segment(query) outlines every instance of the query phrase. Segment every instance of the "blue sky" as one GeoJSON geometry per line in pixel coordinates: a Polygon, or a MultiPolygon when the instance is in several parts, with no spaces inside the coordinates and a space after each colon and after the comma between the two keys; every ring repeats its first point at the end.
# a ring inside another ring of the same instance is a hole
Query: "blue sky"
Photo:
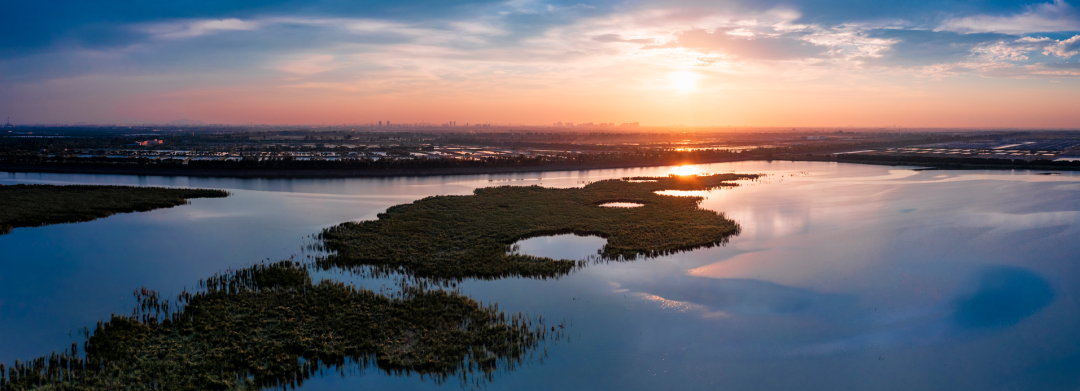
{"type": "Polygon", "coordinates": [[[638,121],[655,124],[991,126],[1076,127],[1080,68],[1080,5],[1072,2],[803,0],[799,1],[528,1],[193,1],[162,2],[86,1],[14,2],[0,15],[0,108],[20,122],[161,122],[184,118],[213,122],[346,123],[378,120],[547,123],[557,121],[638,121]],[[938,102],[972,101],[970,106],[952,106],[951,116],[938,102]]]}

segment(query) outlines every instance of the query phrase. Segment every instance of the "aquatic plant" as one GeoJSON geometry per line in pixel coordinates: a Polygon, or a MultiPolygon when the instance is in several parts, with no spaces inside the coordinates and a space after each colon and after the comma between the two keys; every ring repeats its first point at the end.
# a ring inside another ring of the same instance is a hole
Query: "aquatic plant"
{"type": "Polygon", "coordinates": [[[221,190],[203,189],[182,189],[151,187],[73,185],[67,186],[16,184],[18,185],[0,185],[0,234],[5,234],[18,227],[34,227],[53,224],[85,222],[119,213],[126,213],[172,207],[186,204],[188,199],[199,198],[226,197],[229,193],[221,190]]]}
{"type": "Polygon", "coordinates": [[[521,276],[543,278],[560,276],[570,272],[580,263],[569,260],[556,260],[509,252],[513,242],[532,237],[560,234],[595,235],[608,239],[601,256],[607,259],[634,259],[640,256],[655,256],[702,247],[718,246],[740,231],[738,225],[721,214],[698,207],[702,197],[678,197],[655,194],[662,190],[705,190],[734,185],[733,180],[758,178],[756,174],[719,174],[699,176],[638,177],[599,181],[580,188],[559,189],[534,186],[506,186],[477,189],[472,196],[430,196],[410,204],[393,206],[372,221],[349,222],[325,229],[319,236],[324,249],[336,252],[320,261],[320,266],[351,268],[364,264],[417,277],[451,280],[473,277],[482,278],[521,276]],[[637,208],[606,208],[598,206],[609,202],[631,202],[645,205],[637,208]]]}
{"type": "Polygon", "coordinates": [[[313,284],[305,268],[290,261],[252,267],[205,280],[200,293],[184,292],[172,303],[150,289],[137,290],[138,305],[130,316],[113,315],[109,321],[98,323],[79,352],[77,347],[5,368],[0,364],[0,390],[52,389],[61,390],[125,389],[130,390],[210,390],[296,387],[315,374],[329,370],[343,371],[374,366],[390,374],[418,374],[440,383],[455,378],[464,385],[480,386],[499,370],[510,370],[531,356],[540,343],[557,331],[548,332],[541,320],[518,314],[507,314],[455,293],[408,287],[391,297],[329,281],[313,284]]]}

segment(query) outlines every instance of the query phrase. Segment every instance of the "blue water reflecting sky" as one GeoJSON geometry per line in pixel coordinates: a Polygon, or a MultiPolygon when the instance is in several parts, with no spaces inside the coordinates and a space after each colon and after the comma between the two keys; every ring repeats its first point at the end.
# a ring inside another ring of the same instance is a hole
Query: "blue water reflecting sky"
{"type": "MultiPolygon", "coordinates": [[[[1080,335],[1080,308],[1077,301],[1080,207],[1080,175],[1001,171],[916,171],[904,168],[823,163],[749,162],[697,166],[701,172],[765,172],[773,175],[737,188],[695,193],[707,197],[701,206],[724,213],[742,224],[742,233],[725,246],[641,261],[597,264],[557,280],[467,281],[458,289],[486,303],[497,301],[502,309],[541,315],[565,324],[571,338],[549,347],[547,359],[496,377],[490,389],[701,389],[1066,389],[1080,387],[1080,335]]],[[[92,222],[24,229],[0,237],[0,331],[11,337],[0,342],[0,362],[28,358],[70,345],[67,333],[130,307],[129,291],[139,286],[174,292],[218,271],[299,254],[306,236],[336,222],[371,218],[389,206],[437,194],[467,194],[478,186],[531,184],[564,187],[604,178],[665,174],[674,168],[664,168],[500,175],[385,179],[254,180],[0,173],[0,183],[105,183],[226,188],[235,193],[230,198],[195,200],[189,205],[144,213],[120,215],[92,222]]],[[[400,389],[459,388],[368,371],[364,376],[330,376],[305,382],[305,389],[380,387],[400,389]]],[[[523,251],[596,252],[603,239],[573,237],[573,243],[556,238],[535,238],[523,251]]],[[[377,290],[388,282],[338,274],[326,274],[377,290]]]]}

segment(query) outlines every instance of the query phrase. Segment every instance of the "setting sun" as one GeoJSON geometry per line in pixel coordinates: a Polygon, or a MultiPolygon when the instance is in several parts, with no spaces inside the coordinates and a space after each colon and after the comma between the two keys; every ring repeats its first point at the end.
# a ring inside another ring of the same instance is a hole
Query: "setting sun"
{"type": "Polygon", "coordinates": [[[697,73],[686,71],[679,71],[671,74],[672,87],[678,90],[687,92],[695,90],[699,76],[697,73]]]}
{"type": "Polygon", "coordinates": [[[696,166],[688,165],[684,165],[676,168],[674,172],[675,175],[684,176],[694,175],[697,174],[696,166]]]}

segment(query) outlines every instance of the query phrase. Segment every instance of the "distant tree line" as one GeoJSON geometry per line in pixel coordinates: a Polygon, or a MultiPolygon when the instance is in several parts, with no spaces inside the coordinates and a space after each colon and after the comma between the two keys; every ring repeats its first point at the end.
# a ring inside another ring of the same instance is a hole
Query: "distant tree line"
{"type": "Polygon", "coordinates": [[[879,155],[844,154],[836,157],[837,161],[848,162],[890,163],[901,164],[918,164],[947,167],[961,168],[971,166],[1005,166],[1021,168],[1036,167],[1059,167],[1065,169],[1075,169],[1080,168],[1080,161],[1062,161],[1040,160],[1027,161],[1020,159],[988,158],[969,158],[947,157],[879,155]]]}
{"type": "Polygon", "coordinates": [[[304,170],[365,169],[410,169],[476,167],[516,167],[550,165],[610,164],[635,163],[664,165],[669,164],[688,164],[706,162],[735,160],[767,155],[771,155],[771,151],[746,151],[710,150],[688,151],[644,149],[630,152],[574,153],[561,153],[549,155],[515,155],[449,158],[443,157],[413,157],[375,158],[366,156],[333,160],[318,159],[302,160],[290,156],[259,159],[248,155],[238,160],[153,159],[142,157],[125,158],[50,156],[39,154],[12,154],[0,155],[0,163],[15,164],[80,166],[109,166],[130,165],[196,169],[300,169],[304,170]]]}

